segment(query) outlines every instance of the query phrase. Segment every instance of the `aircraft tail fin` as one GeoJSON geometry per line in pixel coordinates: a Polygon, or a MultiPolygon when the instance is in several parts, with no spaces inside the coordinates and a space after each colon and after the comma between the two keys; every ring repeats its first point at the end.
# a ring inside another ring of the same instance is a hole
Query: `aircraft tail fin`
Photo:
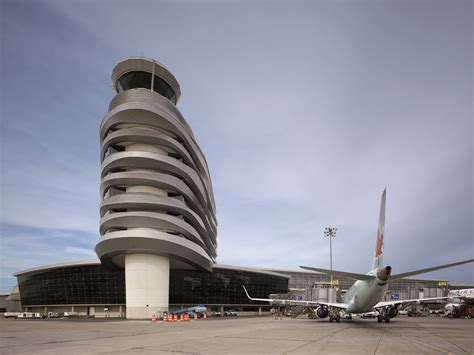
{"type": "Polygon", "coordinates": [[[376,269],[383,266],[383,257],[384,239],[385,217],[386,195],[386,187],[382,194],[381,201],[377,234],[376,242],[374,256],[372,266],[372,270],[376,269]]]}

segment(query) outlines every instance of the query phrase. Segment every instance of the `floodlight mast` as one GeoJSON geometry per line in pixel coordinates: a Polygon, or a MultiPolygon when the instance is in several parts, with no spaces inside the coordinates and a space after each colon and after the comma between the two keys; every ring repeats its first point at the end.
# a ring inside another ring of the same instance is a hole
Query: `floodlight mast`
{"type": "Polygon", "coordinates": [[[329,238],[330,242],[330,267],[331,273],[330,275],[331,279],[330,284],[331,282],[331,288],[334,287],[333,281],[332,266],[332,238],[336,236],[337,228],[329,226],[330,227],[326,227],[324,231],[324,236],[329,238]]]}

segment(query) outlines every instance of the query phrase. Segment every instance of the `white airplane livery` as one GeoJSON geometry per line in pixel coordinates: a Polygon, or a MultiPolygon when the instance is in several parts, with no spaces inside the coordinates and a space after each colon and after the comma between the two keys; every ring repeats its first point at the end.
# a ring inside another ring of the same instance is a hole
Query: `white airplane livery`
{"type": "Polygon", "coordinates": [[[246,294],[249,299],[256,301],[285,305],[296,305],[316,308],[316,314],[321,318],[329,317],[329,321],[340,322],[340,311],[344,311],[351,318],[351,314],[362,314],[375,311],[378,312],[378,322],[384,321],[388,323],[390,319],[397,316],[399,307],[403,305],[445,299],[449,297],[442,297],[381,302],[387,290],[389,280],[399,279],[468,263],[473,262],[474,259],[466,260],[449,264],[431,267],[414,271],[391,275],[392,270],[392,266],[384,266],[383,257],[385,225],[386,188],[382,195],[374,257],[371,270],[366,274],[359,274],[350,272],[338,271],[312,267],[300,266],[301,268],[312,271],[350,278],[356,280],[354,284],[346,293],[342,303],[338,303],[272,299],[252,298],[243,285],[246,294]]]}

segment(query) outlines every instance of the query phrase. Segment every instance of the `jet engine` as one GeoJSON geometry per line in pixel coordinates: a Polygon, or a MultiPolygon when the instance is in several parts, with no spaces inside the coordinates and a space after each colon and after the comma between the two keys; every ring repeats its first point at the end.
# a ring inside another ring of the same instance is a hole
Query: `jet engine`
{"type": "Polygon", "coordinates": [[[325,307],[319,306],[316,311],[317,316],[320,318],[326,318],[329,314],[329,312],[327,308],[325,307]]]}
{"type": "Polygon", "coordinates": [[[392,266],[387,266],[385,267],[379,268],[376,273],[379,280],[384,281],[388,281],[388,280],[390,277],[392,268],[390,267],[392,266]]]}
{"type": "Polygon", "coordinates": [[[393,318],[397,316],[398,314],[398,309],[395,307],[390,307],[387,311],[388,314],[390,318],[393,318]]]}

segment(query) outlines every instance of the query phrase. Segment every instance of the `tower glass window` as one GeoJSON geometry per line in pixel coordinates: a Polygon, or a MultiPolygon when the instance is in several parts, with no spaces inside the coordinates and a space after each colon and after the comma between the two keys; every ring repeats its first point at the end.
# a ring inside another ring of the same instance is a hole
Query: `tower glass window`
{"type": "Polygon", "coordinates": [[[173,90],[169,84],[165,81],[159,77],[155,75],[154,80],[153,91],[158,93],[175,103],[176,101],[176,96],[173,90]]]}
{"type": "Polygon", "coordinates": [[[137,71],[133,71],[127,73],[119,78],[117,87],[119,93],[126,90],[138,88],[143,88],[150,89],[151,85],[151,74],[146,72],[137,71]]]}
{"type": "MultiPolygon", "coordinates": [[[[126,90],[140,88],[151,89],[151,82],[152,74],[147,72],[137,71],[133,71],[125,74],[120,77],[117,84],[118,91],[119,93],[126,90]]],[[[174,103],[176,103],[176,95],[174,91],[168,83],[164,80],[156,75],[155,74],[153,84],[153,91],[158,93],[163,96],[167,98],[174,103]]]]}

